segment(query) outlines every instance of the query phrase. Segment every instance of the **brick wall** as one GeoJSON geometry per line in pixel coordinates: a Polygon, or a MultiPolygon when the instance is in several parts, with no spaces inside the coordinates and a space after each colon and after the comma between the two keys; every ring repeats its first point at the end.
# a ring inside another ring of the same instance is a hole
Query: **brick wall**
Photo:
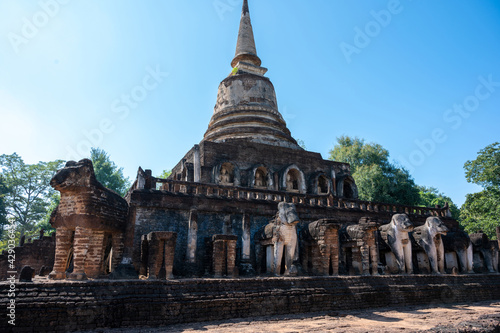
{"type": "MultiPolygon", "coordinates": [[[[230,234],[238,236],[236,248],[237,252],[237,265],[240,265],[243,230],[243,214],[247,214],[249,218],[251,241],[251,262],[257,270],[257,264],[255,256],[255,234],[276,215],[278,202],[264,200],[255,200],[249,201],[218,197],[199,196],[184,194],[176,194],[164,191],[146,190],[135,190],[131,195],[130,209],[131,213],[129,222],[133,227],[133,233],[127,234],[131,241],[127,243],[137,270],[139,270],[141,236],[154,231],[169,231],[178,233],[175,253],[174,268],[174,276],[202,276],[205,272],[204,256],[206,252],[205,239],[210,238],[216,234],[223,234],[225,229],[230,234]],[[190,211],[194,206],[197,210],[198,221],[196,261],[193,265],[186,265],[186,256],[190,211]]],[[[297,226],[300,231],[307,223],[324,218],[333,219],[341,224],[356,224],[362,216],[377,217],[379,223],[389,223],[392,217],[393,212],[373,212],[356,209],[342,209],[331,207],[313,207],[303,204],[296,204],[298,214],[302,222],[297,226]]],[[[427,216],[419,216],[409,215],[414,225],[420,225],[424,223],[427,216]]],[[[458,223],[454,220],[442,217],[443,221],[451,227],[458,223]]]]}
{"type": "MultiPolygon", "coordinates": [[[[44,266],[52,268],[54,264],[55,244],[55,233],[51,236],[44,236],[40,239],[36,239],[31,242],[27,242],[22,246],[14,247],[15,259],[15,264],[16,268],[14,270],[18,272],[17,276],[18,278],[23,266],[28,265],[34,269],[36,274],[38,274],[41,267],[44,266]]],[[[4,251],[0,256],[0,280],[4,281],[7,277],[7,271],[13,271],[9,268],[8,255],[7,251],[4,251]]]]}
{"type": "MultiPolygon", "coordinates": [[[[434,276],[426,275],[412,276],[281,278],[239,279],[199,279],[164,281],[100,281],[37,283],[17,283],[16,301],[16,332],[60,332],[119,327],[154,327],[179,323],[259,316],[352,309],[415,305],[419,304],[468,303],[485,300],[500,300],[500,275],[434,276]]],[[[2,306],[0,310],[0,332],[10,332],[13,328],[7,324],[6,307],[2,306]]],[[[4,282],[0,284],[0,304],[7,304],[8,285],[4,282]]]]}

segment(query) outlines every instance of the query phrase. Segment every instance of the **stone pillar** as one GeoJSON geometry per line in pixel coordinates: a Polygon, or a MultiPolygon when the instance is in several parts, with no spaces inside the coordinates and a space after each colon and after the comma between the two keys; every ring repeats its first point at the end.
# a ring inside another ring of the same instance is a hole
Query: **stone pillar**
{"type": "Polygon", "coordinates": [[[250,218],[248,214],[244,214],[242,221],[242,246],[241,261],[239,269],[241,275],[254,275],[255,271],[251,263],[251,231],[250,218]]]}
{"type": "Polygon", "coordinates": [[[190,213],[188,229],[187,254],[187,262],[192,264],[196,262],[197,237],[198,226],[197,219],[197,212],[193,210],[190,213]]]}
{"type": "Polygon", "coordinates": [[[169,279],[173,278],[173,273],[172,275],[175,250],[175,246],[177,237],[177,233],[173,232],[152,232],[147,235],[148,247],[148,279],[169,279]]]}
{"type": "Polygon", "coordinates": [[[201,181],[201,172],[200,153],[200,149],[199,145],[194,145],[193,163],[194,165],[194,182],[198,183],[199,182],[201,181]]]}
{"type": "Polygon", "coordinates": [[[244,214],[243,216],[242,225],[242,231],[243,229],[242,238],[242,261],[246,261],[249,262],[251,258],[250,259],[251,251],[251,242],[250,227],[251,229],[250,222],[250,218],[248,214],[244,214]]]}
{"type": "Polygon", "coordinates": [[[149,250],[149,246],[147,238],[147,235],[142,235],[141,238],[141,263],[139,271],[139,275],[141,275],[147,277],[148,273],[148,266],[149,250]]]}
{"type": "Polygon", "coordinates": [[[339,245],[338,228],[329,228],[325,233],[325,243],[327,247],[326,258],[327,258],[326,265],[324,269],[325,275],[329,275],[329,268],[331,264],[332,270],[332,275],[338,275],[339,271],[339,245]]]}
{"type": "Polygon", "coordinates": [[[90,242],[92,235],[92,231],[93,230],[81,227],[76,227],[75,231],[73,253],[73,272],[69,275],[68,279],[79,280],[85,280],[87,277],[85,271],[85,260],[86,262],[90,242]]]}
{"type": "Polygon", "coordinates": [[[104,241],[105,231],[99,231],[93,230],[89,237],[89,243],[88,250],[85,261],[84,266],[84,271],[87,277],[92,278],[96,278],[102,273],[105,245],[104,241]]]}
{"type": "Polygon", "coordinates": [[[72,243],[72,239],[73,231],[68,229],[59,227],[56,232],[56,240],[55,259],[54,263],[53,270],[49,275],[49,279],[64,279],[67,277],[65,272],[69,253],[72,243]]]}
{"type": "Polygon", "coordinates": [[[112,251],[111,272],[112,270],[113,272],[120,262],[123,255],[124,249],[124,235],[121,233],[116,233],[112,234],[112,251]]]}
{"type": "Polygon", "coordinates": [[[212,237],[213,247],[213,265],[214,273],[215,277],[229,276],[234,277],[236,257],[236,248],[237,236],[231,235],[215,235],[212,237]]]}
{"type": "Polygon", "coordinates": [[[378,256],[378,250],[375,240],[374,242],[371,246],[370,244],[370,255],[371,261],[372,275],[379,275],[378,270],[379,257],[378,256]]]}
{"type": "Polygon", "coordinates": [[[361,246],[360,247],[361,256],[362,264],[361,262],[362,268],[362,275],[370,275],[370,248],[368,245],[364,244],[361,246]]]}

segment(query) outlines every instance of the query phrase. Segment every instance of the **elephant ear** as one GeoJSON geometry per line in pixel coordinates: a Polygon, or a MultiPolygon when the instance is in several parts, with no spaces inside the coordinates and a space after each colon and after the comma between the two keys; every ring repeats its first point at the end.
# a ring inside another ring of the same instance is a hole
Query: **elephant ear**
{"type": "Polygon", "coordinates": [[[389,234],[387,234],[387,242],[390,246],[391,245],[396,243],[396,238],[393,236],[389,234]]]}

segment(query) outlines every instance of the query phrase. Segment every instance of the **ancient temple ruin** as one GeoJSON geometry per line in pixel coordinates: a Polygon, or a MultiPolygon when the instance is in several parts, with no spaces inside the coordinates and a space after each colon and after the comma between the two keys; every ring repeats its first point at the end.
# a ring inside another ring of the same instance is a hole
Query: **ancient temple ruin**
{"type": "Polygon", "coordinates": [[[139,168],[135,182],[128,192],[124,201],[97,185],[89,161],[71,162],[53,178],[53,186],[62,193],[61,203],[52,221],[57,230],[54,270],[49,277],[56,279],[78,279],[102,277],[110,273],[112,278],[143,276],[150,279],[160,278],[222,276],[231,277],[261,275],[369,275],[407,273],[445,273],[454,270],[469,274],[472,270],[493,272],[498,270],[498,249],[482,236],[474,236],[471,240],[459,230],[457,221],[451,218],[448,207],[426,208],[362,201],[358,199],[357,188],[348,164],[323,159],[321,155],[301,148],[293,138],[278,108],[275,90],[257,53],[247,0],[244,0],[235,55],[231,62],[232,72],[220,83],[213,114],[203,140],[191,148],[174,168],[168,179],[153,178],[151,170],[139,168]]]}
{"type": "MultiPolygon", "coordinates": [[[[278,108],[274,88],[257,54],[247,0],[244,0],[235,56],[231,62],[232,71],[220,84],[213,114],[203,139],[185,154],[167,179],[153,178],[151,170],[139,168],[135,181],[124,198],[97,182],[91,160],[71,161],[53,177],[51,185],[61,193],[61,202],[50,218],[57,234],[16,247],[16,271],[29,264],[40,275],[49,275],[49,281],[17,282],[15,312],[21,329],[51,332],[58,331],[93,330],[97,328],[158,326],[186,322],[293,313],[334,311],[341,309],[461,302],[500,299],[498,241],[492,242],[481,232],[469,236],[461,229],[446,207],[417,207],[359,200],[357,188],[348,164],[323,159],[320,154],[302,149],[293,138],[278,108]]],[[[0,299],[8,299],[10,284],[0,284],[0,299]]],[[[8,271],[5,253],[0,256],[0,276],[8,271]]],[[[5,317],[7,307],[1,307],[0,314],[5,317]]],[[[10,329],[3,320],[0,327],[10,329]]],[[[27,276],[34,271],[26,268],[27,276]]]]}

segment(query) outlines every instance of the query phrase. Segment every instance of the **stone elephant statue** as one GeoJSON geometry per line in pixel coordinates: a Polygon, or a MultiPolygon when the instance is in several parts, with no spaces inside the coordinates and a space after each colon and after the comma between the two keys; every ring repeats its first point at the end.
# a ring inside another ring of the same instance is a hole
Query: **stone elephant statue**
{"type": "Polygon", "coordinates": [[[393,215],[390,223],[379,227],[379,232],[381,240],[388,246],[395,257],[398,270],[398,273],[403,273],[411,274],[413,273],[412,252],[412,246],[409,235],[409,232],[413,231],[414,227],[413,223],[411,222],[406,214],[396,214],[393,215]]]}
{"type": "Polygon", "coordinates": [[[442,236],[445,251],[452,251],[456,253],[458,258],[459,268],[460,273],[474,273],[473,268],[473,253],[472,244],[470,240],[469,235],[464,231],[457,228],[457,229],[449,231],[447,234],[442,236]]]}
{"type": "Polygon", "coordinates": [[[484,269],[491,273],[495,272],[493,265],[493,250],[491,242],[489,240],[488,236],[481,231],[477,233],[470,234],[470,239],[473,246],[474,258],[474,270],[479,273],[484,269]]]}
{"type": "Polygon", "coordinates": [[[299,218],[294,203],[279,202],[278,207],[278,211],[275,218],[260,231],[256,238],[263,245],[273,245],[267,248],[267,266],[273,274],[278,275],[281,273],[281,266],[283,255],[285,255],[285,275],[298,275],[298,270],[296,263],[298,260],[298,239],[296,226],[299,222],[299,218]]]}
{"type": "Polygon", "coordinates": [[[66,275],[66,269],[69,255],[73,250],[73,271],[68,278],[81,280],[90,277],[94,278],[113,269],[117,265],[123,249],[123,237],[126,227],[128,211],[128,203],[117,193],[105,187],[97,181],[94,171],[92,162],[88,159],[83,159],[78,162],[72,161],[67,162],[64,168],[58,171],[50,181],[50,185],[61,193],[60,203],[51,215],[50,223],[56,230],[56,245],[54,269],[48,276],[53,279],[64,279],[66,275]]]}
{"type": "Polygon", "coordinates": [[[432,274],[438,274],[445,273],[444,264],[445,263],[444,256],[444,247],[441,236],[446,234],[449,230],[441,220],[440,218],[432,216],[427,218],[424,225],[414,228],[412,235],[416,247],[423,250],[427,255],[432,274]]]}
{"type": "Polygon", "coordinates": [[[352,266],[354,273],[366,275],[370,275],[370,268],[371,266],[372,275],[378,275],[378,263],[379,263],[376,233],[378,229],[378,224],[375,219],[367,217],[362,217],[358,224],[349,225],[341,229],[340,234],[341,245],[345,253],[348,249],[352,254],[352,266]]]}
{"type": "Polygon", "coordinates": [[[305,269],[311,266],[313,274],[326,276],[339,274],[339,240],[338,231],[342,225],[338,222],[331,219],[322,219],[310,223],[302,229],[300,233],[301,243],[301,249],[302,267],[305,269]]]}

